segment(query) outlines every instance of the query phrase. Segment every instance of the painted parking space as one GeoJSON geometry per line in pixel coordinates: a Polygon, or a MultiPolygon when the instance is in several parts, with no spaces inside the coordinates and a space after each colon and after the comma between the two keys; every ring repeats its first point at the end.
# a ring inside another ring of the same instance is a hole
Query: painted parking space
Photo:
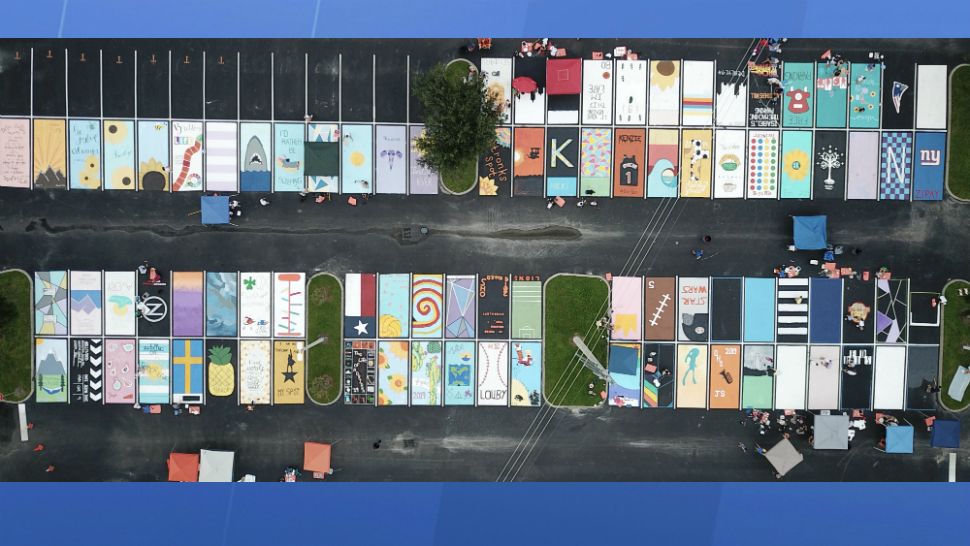
{"type": "MultiPolygon", "coordinates": [[[[939,331],[921,291],[910,295],[908,279],[868,282],[839,279],[813,279],[806,283],[779,282],[772,278],[613,277],[608,361],[603,363],[612,379],[604,395],[607,405],[624,408],[763,409],[792,410],[933,408],[925,388],[937,380],[938,347],[933,343],[912,342],[910,328],[939,331]]],[[[306,275],[301,272],[147,272],[61,270],[36,272],[35,309],[37,401],[76,404],[305,404],[304,317],[306,275]]],[[[351,405],[536,407],[542,404],[543,336],[543,279],[529,274],[352,273],[344,277],[343,403],[351,405]]]]}
{"type": "MultiPolygon", "coordinates": [[[[791,59],[776,67],[769,63],[749,63],[744,71],[697,59],[483,58],[481,68],[489,87],[505,103],[509,138],[500,138],[499,157],[507,149],[508,162],[486,154],[481,163],[493,169],[480,169],[480,195],[652,197],[941,200],[945,142],[946,65],[891,66],[889,69],[866,61],[835,65],[808,59],[791,59]],[[551,127],[579,134],[577,159],[571,149],[561,156],[553,152],[551,127]],[[748,128],[757,148],[739,147],[741,133],[721,128],[748,128]],[[531,81],[526,93],[513,92],[512,79],[525,78],[531,81]],[[767,81],[778,77],[784,92],[778,94],[767,81]]],[[[34,79],[32,100],[24,106],[13,96],[0,102],[11,105],[5,116],[26,116],[32,157],[30,181],[14,165],[25,160],[20,146],[0,147],[5,172],[0,172],[0,184],[11,187],[94,189],[98,180],[105,189],[129,189],[113,182],[115,169],[108,170],[108,154],[93,168],[91,162],[59,160],[51,148],[63,147],[84,153],[67,139],[82,140],[80,118],[138,125],[138,136],[152,137],[140,124],[164,125],[168,134],[156,136],[181,142],[183,127],[223,119],[243,134],[244,125],[261,119],[279,123],[292,142],[283,146],[261,140],[248,158],[249,139],[239,145],[239,173],[230,165],[213,191],[265,191],[265,185],[242,180],[269,170],[275,182],[269,191],[339,191],[353,193],[436,193],[438,182],[432,176],[423,189],[414,150],[403,151],[399,137],[402,129],[411,137],[421,112],[407,96],[411,75],[422,67],[410,57],[359,50],[340,53],[310,53],[297,45],[275,45],[268,51],[243,53],[190,41],[171,49],[137,52],[111,47],[96,54],[78,49],[24,48],[5,76],[12,84],[4,90],[34,79]],[[325,176],[305,171],[307,161],[298,159],[318,141],[306,121],[336,125],[349,134],[365,123],[372,139],[360,127],[362,164],[341,159],[329,162],[325,176]],[[280,182],[288,172],[306,183],[280,182]],[[270,158],[286,171],[277,173],[265,161],[270,158]],[[303,133],[287,124],[304,120],[303,133]],[[394,171],[393,162],[400,160],[408,167],[394,171]],[[53,176],[38,176],[51,166],[53,176]],[[336,186],[320,177],[338,178],[336,186]]],[[[176,185],[185,151],[170,141],[159,164],[145,171],[159,173],[136,189],[208,189],[191,183],[193,173],[204,180],[209,169],[219,170],[207,164],[203,172],[189,172],[190,183],[176,185]]],[[[230,134],[232,126],[213,126],[213,135],[230,134]]]]}

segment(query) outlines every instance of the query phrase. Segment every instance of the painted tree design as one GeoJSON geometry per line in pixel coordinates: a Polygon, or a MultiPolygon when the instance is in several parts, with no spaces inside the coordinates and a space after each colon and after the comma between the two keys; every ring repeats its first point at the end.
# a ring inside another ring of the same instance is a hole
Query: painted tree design
{"type": "Polygon", "coordinates": [[[823,169],[827,169],[827,176],[823,182],[826,190],[833,190],[835,181],[832,177],[832,170],[837,169],[842,167],[844,154],[831,145],[830,145],[820,151],[818,155],[819,159],[817,165],[823,169]]]}

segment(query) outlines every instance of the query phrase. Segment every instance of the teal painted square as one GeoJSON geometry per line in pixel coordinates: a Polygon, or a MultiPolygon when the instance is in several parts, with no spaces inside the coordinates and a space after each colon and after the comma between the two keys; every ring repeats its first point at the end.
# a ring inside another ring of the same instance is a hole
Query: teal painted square
{"type": "Polygon", "coordinates": [[[812,145],[813,135],[811,131],[782,131],[781,177],[781,189],[780,194],[781,198],[793,198],[806,199],[811,197],[813,165],[813,149],[812,145]]]}

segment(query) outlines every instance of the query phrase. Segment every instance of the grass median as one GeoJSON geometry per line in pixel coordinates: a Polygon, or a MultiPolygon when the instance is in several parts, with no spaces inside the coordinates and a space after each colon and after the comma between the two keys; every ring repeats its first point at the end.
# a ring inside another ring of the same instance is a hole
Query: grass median
{"type": "Polygon", "coordinates": [[[5,271],[0,274],[0,393],[6,402],[22,402],[28,398],[32,389],[31,345],[32,341],[31,306],[31,290],[30,279],[21,271],[5,271]]]}
{"type": "Polygon", "coordinates": [[[958,367],[970,363],[970,353],[962,348],[970,344],[970,295],[959,295],[960,290],[970,290],[970,283],[963,281],[955,281],[948,284],[944,292],[947,302],[943,310],[943,336],[942,353],[941,402],[948,410],[957,411],[964,409],[970,404],[969,395],[965,395],[962,401],[953,400],[947,393],[958,367]]]}
{"type": "Polygon", "coordinates": [[[559,275],[550,279],[545,285],[544,298],[545,305],[544,362],[545,369],[543,391],[548,403],[561,406],[594,406],[601,401],[600,392],[605,389],[605,383],[574,359],[577,349],[571,338],[577,334],[586,340],[596,357],[603,365],[607,366],[607,343],[596,334],[586,335],[592,325],[605,313],[608,294],[608,285],[602,278],[576,275],[559,275]],[[589,383],[595,384],[590,395],[589,383]]]}
{"type": "Polygon", "coordinates": [[[339,399],[341,386],[342,306],[342,287],[337,278],[329,274],[317,274],[308,283],[308,332],[307,343],[311,344],[320,337],[326,337],[325,341],[309,349],[307,357],[308,377],[308,393],[312,400],[320,404],[331,404],[339,399]]]}
{"type": "Polygon", "coordinates": [[[965,65],[955,69],[951,77],[950,102],[951,113],[950,142],[948,158],[947,183],[948,188],[956,197],[970,200],[970,154],[966,153],[970,146],[970,66],[965,65]]]}

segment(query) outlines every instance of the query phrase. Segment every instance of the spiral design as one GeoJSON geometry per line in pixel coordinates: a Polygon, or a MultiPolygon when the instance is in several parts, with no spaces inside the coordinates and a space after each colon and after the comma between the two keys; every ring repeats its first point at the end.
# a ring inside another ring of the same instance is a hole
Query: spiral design
{"type": "Polygon", "coordinates": [[[440,276],[416,277],[412,287],[412,329],[414,337],[435,337],[440,335],[442,327],[441,322],[442,318],[443,284],[440,276]]]}

